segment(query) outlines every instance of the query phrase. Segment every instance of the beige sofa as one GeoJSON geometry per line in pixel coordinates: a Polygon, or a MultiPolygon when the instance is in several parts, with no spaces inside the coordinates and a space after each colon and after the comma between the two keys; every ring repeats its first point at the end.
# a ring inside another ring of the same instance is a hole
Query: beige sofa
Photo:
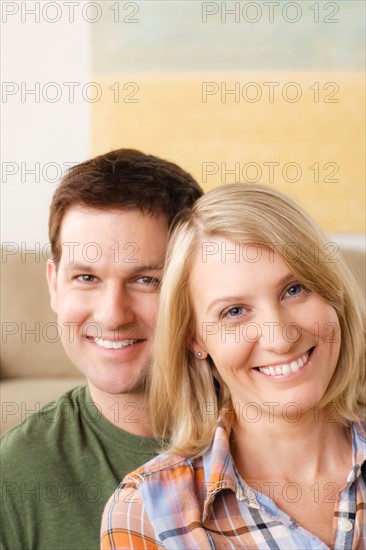
{"type": "MultiPolygon", "coordinates": [[[[2,297],[1,304],[2,326],[1,367],[1,432],[15,425],[45,404],[55,399],[64,392],[86,381],[70,362],[64,352],[56,331],[56,316],[51,312],[45,274],[45,261],[41,255],[22,254],[18,252],[14,254],[2,254],[2,297]]],[[[355,274],[358,281],[365,292],[365,258],[362,252],[345,250],[344,254],[355,274]]]]}
{"type": "MultiPolygon", "coordinates": [[[[30,414],[68,390],[85,382],[79,371],[71,364],[64,352],[56,331],[56,316],[50,308],[46,277],[45,259],[40,255],[5,254],[3,246],[1,269],[1,310],[2,328],[0,396],[1,400],[1,433],[17,424],[30,414]]],[[[11,250],[9,245],[7,251],[11,250]]]]}

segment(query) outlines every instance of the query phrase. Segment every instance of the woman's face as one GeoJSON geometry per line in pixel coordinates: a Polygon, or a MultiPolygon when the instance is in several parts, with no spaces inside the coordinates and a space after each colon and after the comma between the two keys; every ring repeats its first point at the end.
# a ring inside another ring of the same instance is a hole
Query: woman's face
{"type": "Polygon", "coordinates": [[[335,309],[301,284],[278,255],[266,248],[257,248],[257,254],[250,253],[248,248],[223,239],[219,239],[209,243],[204,243],[205,249],[197,253],[190,277],[190,295],[193,303],[196,321],[195,334],[191,347],[194,352],[202,351],[211,357],[230,392],[234,406],[244,406],[240,414],[255,418],[258,406],[273,415],[280,415],[289,418],[312,408],[320,401],[335,371],[340,351],[340,327],[335,309]],[[255,407],[251,412],[249,406],[255,407]]]}

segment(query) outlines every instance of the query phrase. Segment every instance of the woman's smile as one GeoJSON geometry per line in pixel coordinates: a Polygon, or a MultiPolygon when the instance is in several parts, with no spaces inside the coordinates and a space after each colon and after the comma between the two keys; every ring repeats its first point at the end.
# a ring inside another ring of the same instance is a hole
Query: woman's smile
{"type": "MultiPolygon", "coordinates": [[[[195,312],[196,326],[196,336],[193,344],[210,356],[230,392],[233,402],[246,403],[255,403],[262,407],[264,403],[277,402],[284,406],[295,401],[302,411],[310,410],[321,401],[336,368],[340,346],[340,329],[336,311],[295,277],[285,262],[276,254],[271,254],[266,247],[262,247],[260,256],[256,262],[249,262],[243,257],[239,260],[229,256],[223,262],[221,255],[210,255],[204,263],[198,253],[190,276],[190,294],[195,312]],[[202,326],[206,329],[205,338],[200,336],[202,326]],[[316,332],[313,327],[320,327],[316,332]]],[[[234,244],[227,242],[227,249],[234,244]]]]}

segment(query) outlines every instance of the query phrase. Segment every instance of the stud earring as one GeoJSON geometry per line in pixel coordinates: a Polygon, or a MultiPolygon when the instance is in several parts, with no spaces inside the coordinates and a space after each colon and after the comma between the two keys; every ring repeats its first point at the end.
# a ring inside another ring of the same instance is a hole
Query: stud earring
{"type": "Polygon", "coordinates": [[[202,358],[202,354],[199,350],[196,354],[197,358],[202,358]]]}

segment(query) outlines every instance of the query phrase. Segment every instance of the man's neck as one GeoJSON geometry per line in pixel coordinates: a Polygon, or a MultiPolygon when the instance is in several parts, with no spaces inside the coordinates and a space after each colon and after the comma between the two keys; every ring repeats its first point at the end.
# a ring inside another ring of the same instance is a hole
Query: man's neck
{"type": "Polygon", "coordinates": [[[147,408],[147,400],[145,395],[141,393],[111,394],[103,391],[99,389],[89,382],[87,382],[92,400],[97,406],[107,420],[125,431],[138,436],[147,437],[152,437],[153,435],[147,408]]]}

